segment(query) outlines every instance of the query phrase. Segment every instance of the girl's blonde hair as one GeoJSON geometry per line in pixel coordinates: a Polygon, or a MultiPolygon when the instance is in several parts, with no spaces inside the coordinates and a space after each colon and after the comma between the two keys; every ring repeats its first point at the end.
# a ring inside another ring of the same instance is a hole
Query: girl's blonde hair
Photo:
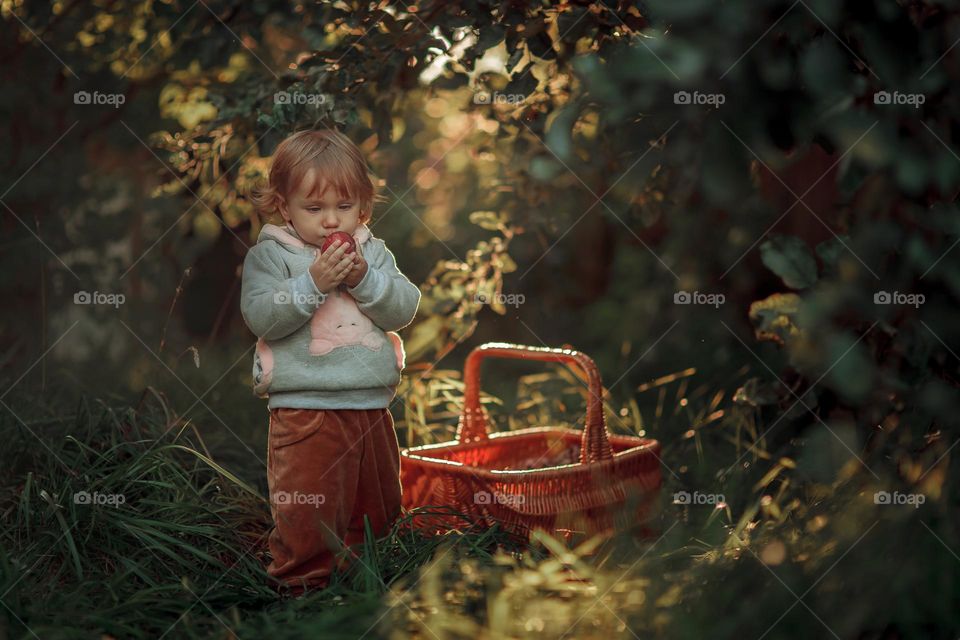
{"type": "Polygon", "coordinates": [[[311,129],[297,132],[284,139],[277,148],[274,154],[267,184],[253,189],[249,197],[259,215],[267,219],[280,214],[282,205],[304,179],[311,168],[315,170],[315,178],[309,193],[313,197],[324,193],[329,186],[333,186],[341,197],[357,198],[361,207],[360,221],[366,223],[371,219],[373,202],[381,199],[376,193],[374,182],[361,152],[355,143],[342,133],[329,129],[311,129]]]}

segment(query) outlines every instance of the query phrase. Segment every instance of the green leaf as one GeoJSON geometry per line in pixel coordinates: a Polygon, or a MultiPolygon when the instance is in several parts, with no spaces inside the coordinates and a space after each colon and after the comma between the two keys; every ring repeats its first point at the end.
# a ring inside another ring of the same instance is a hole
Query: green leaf
{"type": "Polygon", "coordinates": [[[795,293],[776,293],[762,300],[753,302],[750,306],[748,316],[754,326],[757,339],[774,341],[780,344],[785,344],[801,336],[801,331],[796,322],[802,299],[795,293]]]}
{"type": "Polygon", "coordinates": [[[815,259],[806,244],[799,237],[774,234],[761,245],[761,255],[763,263],[773,272],[780,277],[787,286],[796,289],[804,289],[814,284],[817,280],[817,268],[815,259]]]}
{"type": "Polygon", "coordinates": [[[896,165],[896,175],[898,184],[907,192],[913,195],[918,195],[923,192],[931,173],[928,169],[926,159],[918,154],[907,149],[903,149],[899,155],[896,165]]]}
{"type": "Polygon", "coordinates": [[[583,21],[582,19],[588,10],[586,8],[570,5],[570,10],[562,12],[557,19],[557,26],[561,39],[566,42],[575,42],[589,26],[589,21],[583,21]]]}
{"type": "Polygon", "coordinates": [[[548,182],[551,180],[563,170],[562,165],[555,160],[552,155],[540,154],[532,158],[529,165],[530,175],[535,179],[542,182],[548,182]]]}
{"type": "Polygon", "coordinates": [[[849,75],[846,71],[845,52],[840,51],[840,46],[831,38],[820,38],[812,43],[802,55],[800,63],[800,70],[804,83],[812,93],[824,97],[834,97],[840,94],[848,92],[851,85],[849,75]]]}
{"type": "Polygon", "coordinates": [[[854,402],[862,402],[868,397],[873,387],[873,364],[862,343],[847,334],[833,334],[826,337],[825,341],[827,361],[822,364],[827,370],[825,377],[825,383],[837,390],[841,396],[854,402]]]}
{"type": "Polygon", "coordinates": [[[681,2],[676,2],[672,0],[651,0],[648,4],[650,12],[665,22],[675,23],[693,21],[701,21],[709,19],[709,14],[717,9],[716,4],[708,0],[685,0],[681,2]]]}
{"type": "Polygon", "coordinates": [[[513,51],[509,57],[505,65],[505,68],[508,73],[512,72],[522,57],[524,52],[524,48],[518,45],[513,51]]]}
{"type": "Polygon", "coordinates": [[[494,211],[475,211],[468,215],[470,222],[479,226],[484,229],[495,231],[499,229],[502,224],[501,215],[494,211]]]}
{"type": "Polygon", "coordinates": [[[492,24],[487,27],[479,30],[477,42],[474,46],[477,50],[479,55],[483,55],[485,51],[497,45],[504,40],[506,31],[500,24],[492,24]]]}
{"type": "Polygon", "coordinates": [[[847,250],[843,243],[850,243],[849,237],[845,236],[831,238],[817,245],[815,251],[823,265],[822,276],[834,276],[837,272],[837,266],[840,255],[847,250]]]}
{"type": "Polygon", "coordinates": [[[702,169],[700,173],[703,192],[709,202],[718,206],[736,206],[749,196],[753,189],[749,178],[749,162],[745,157],[746,152],[743,147],[730,132],[715,119],[707,124],[703,146],[702,169]]]}
{"type": "Polygon", "coordinates": [[[948,152],[944,151],[937,155],[933,169],[933,176],[940,191],[945,193],[955,189],[960,182],[960,161],[948,152]]]}
{"type": "Polygon", "coordinates": [[[545,142],[550,149],[562,160],[569,160],[572,155],[573,148],[571,136],[573,124],[577,116],[577,109],[571,105],[564,106],[554,120],[546,134],[545,142]]]}
{"type": "Polygon", "coordinates": [[[504,91],[509,94],[518,94],[527,97],[531,95],[536,89],[539,83],[532,73],[523,72],[510,80],[504,91]]]}
{"type": "Polygon", "coordinates": [[[557,55],[553,48],[553,44],[548,34],[544,32],[540,32],[527,40],[527,45],[532,55],[545,60],[549,60],[556,59],[557,55]]]}
{"type": "Polygon", "coordinates": [[[453,90],[467,85],[469,78],[466,74],[445,70],[445,72],[439,75],[431,82],[431,86],[437,89],[444,90],[453,90]]]}

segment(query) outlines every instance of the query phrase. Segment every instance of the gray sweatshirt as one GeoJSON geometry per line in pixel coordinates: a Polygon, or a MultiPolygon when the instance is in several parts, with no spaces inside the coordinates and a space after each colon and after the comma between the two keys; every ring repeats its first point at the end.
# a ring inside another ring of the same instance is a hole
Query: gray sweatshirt
{"type": "Polygon", "coordinates": [[[420,302],[420,290],[398,270],[394,256],[382,240],[373,237],[367,225],[359,225],[353,236],[368,265],[368,271],[355,288],[344,284],[324,295],[318,290],[308,270],[319,249],[303,241],[292,227],[266,224],[244,260],[242,276],[241,312],[247,325],[257,338],[253,369],[254,394],[268,398],[268,408],[351,409],[387,408],[395,395],[405,357],[402,341],[396,331],[411,323],[420,302]]]}

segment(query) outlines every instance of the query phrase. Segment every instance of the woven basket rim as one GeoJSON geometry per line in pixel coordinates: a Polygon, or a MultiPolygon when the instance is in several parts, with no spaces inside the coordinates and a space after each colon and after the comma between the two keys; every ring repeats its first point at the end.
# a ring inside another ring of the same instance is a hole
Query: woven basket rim
{"type": "MultiPolygon", "coordinates": [[[[588,464],[576,463],[530,469],[496,470],[473,466],[429,455],[430,451],[445,450],[463,450],[486,446],[487,440],[478,440],[467,442],[453,441],[403,448],[400,456],[414,465],[454,474],[467,474],[488,480],[505,482],[550,480],[587,472],[615,472],[618,468],[645,458],[655,458],[659,464],[661,445],[656,439],[625,435],[609,435],[611,445],[629,445],[627,449],[614,453],[613,458],[588,464]]],[[[489,435],[490,440],[531,438],[547,433],[579,437],[583,431],[564,427],[541,426],[511,431],[497,432],[489,435]]]]}

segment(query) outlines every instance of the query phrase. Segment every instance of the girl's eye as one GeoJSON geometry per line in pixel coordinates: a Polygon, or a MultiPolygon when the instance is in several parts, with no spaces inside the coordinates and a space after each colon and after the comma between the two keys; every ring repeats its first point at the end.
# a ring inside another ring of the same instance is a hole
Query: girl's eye
{"type": "Polygon", "coordinates": [[[321,210],[320,209],[316,207],[312,207],[307,210],[311,212],[312,213],[317,213],[321,210]]]}
{"type": "Polygon", "coordinates": [[[352,204],[341,204],[340,207],[341,210],[348,210],[352,208],[352,204]]]}

